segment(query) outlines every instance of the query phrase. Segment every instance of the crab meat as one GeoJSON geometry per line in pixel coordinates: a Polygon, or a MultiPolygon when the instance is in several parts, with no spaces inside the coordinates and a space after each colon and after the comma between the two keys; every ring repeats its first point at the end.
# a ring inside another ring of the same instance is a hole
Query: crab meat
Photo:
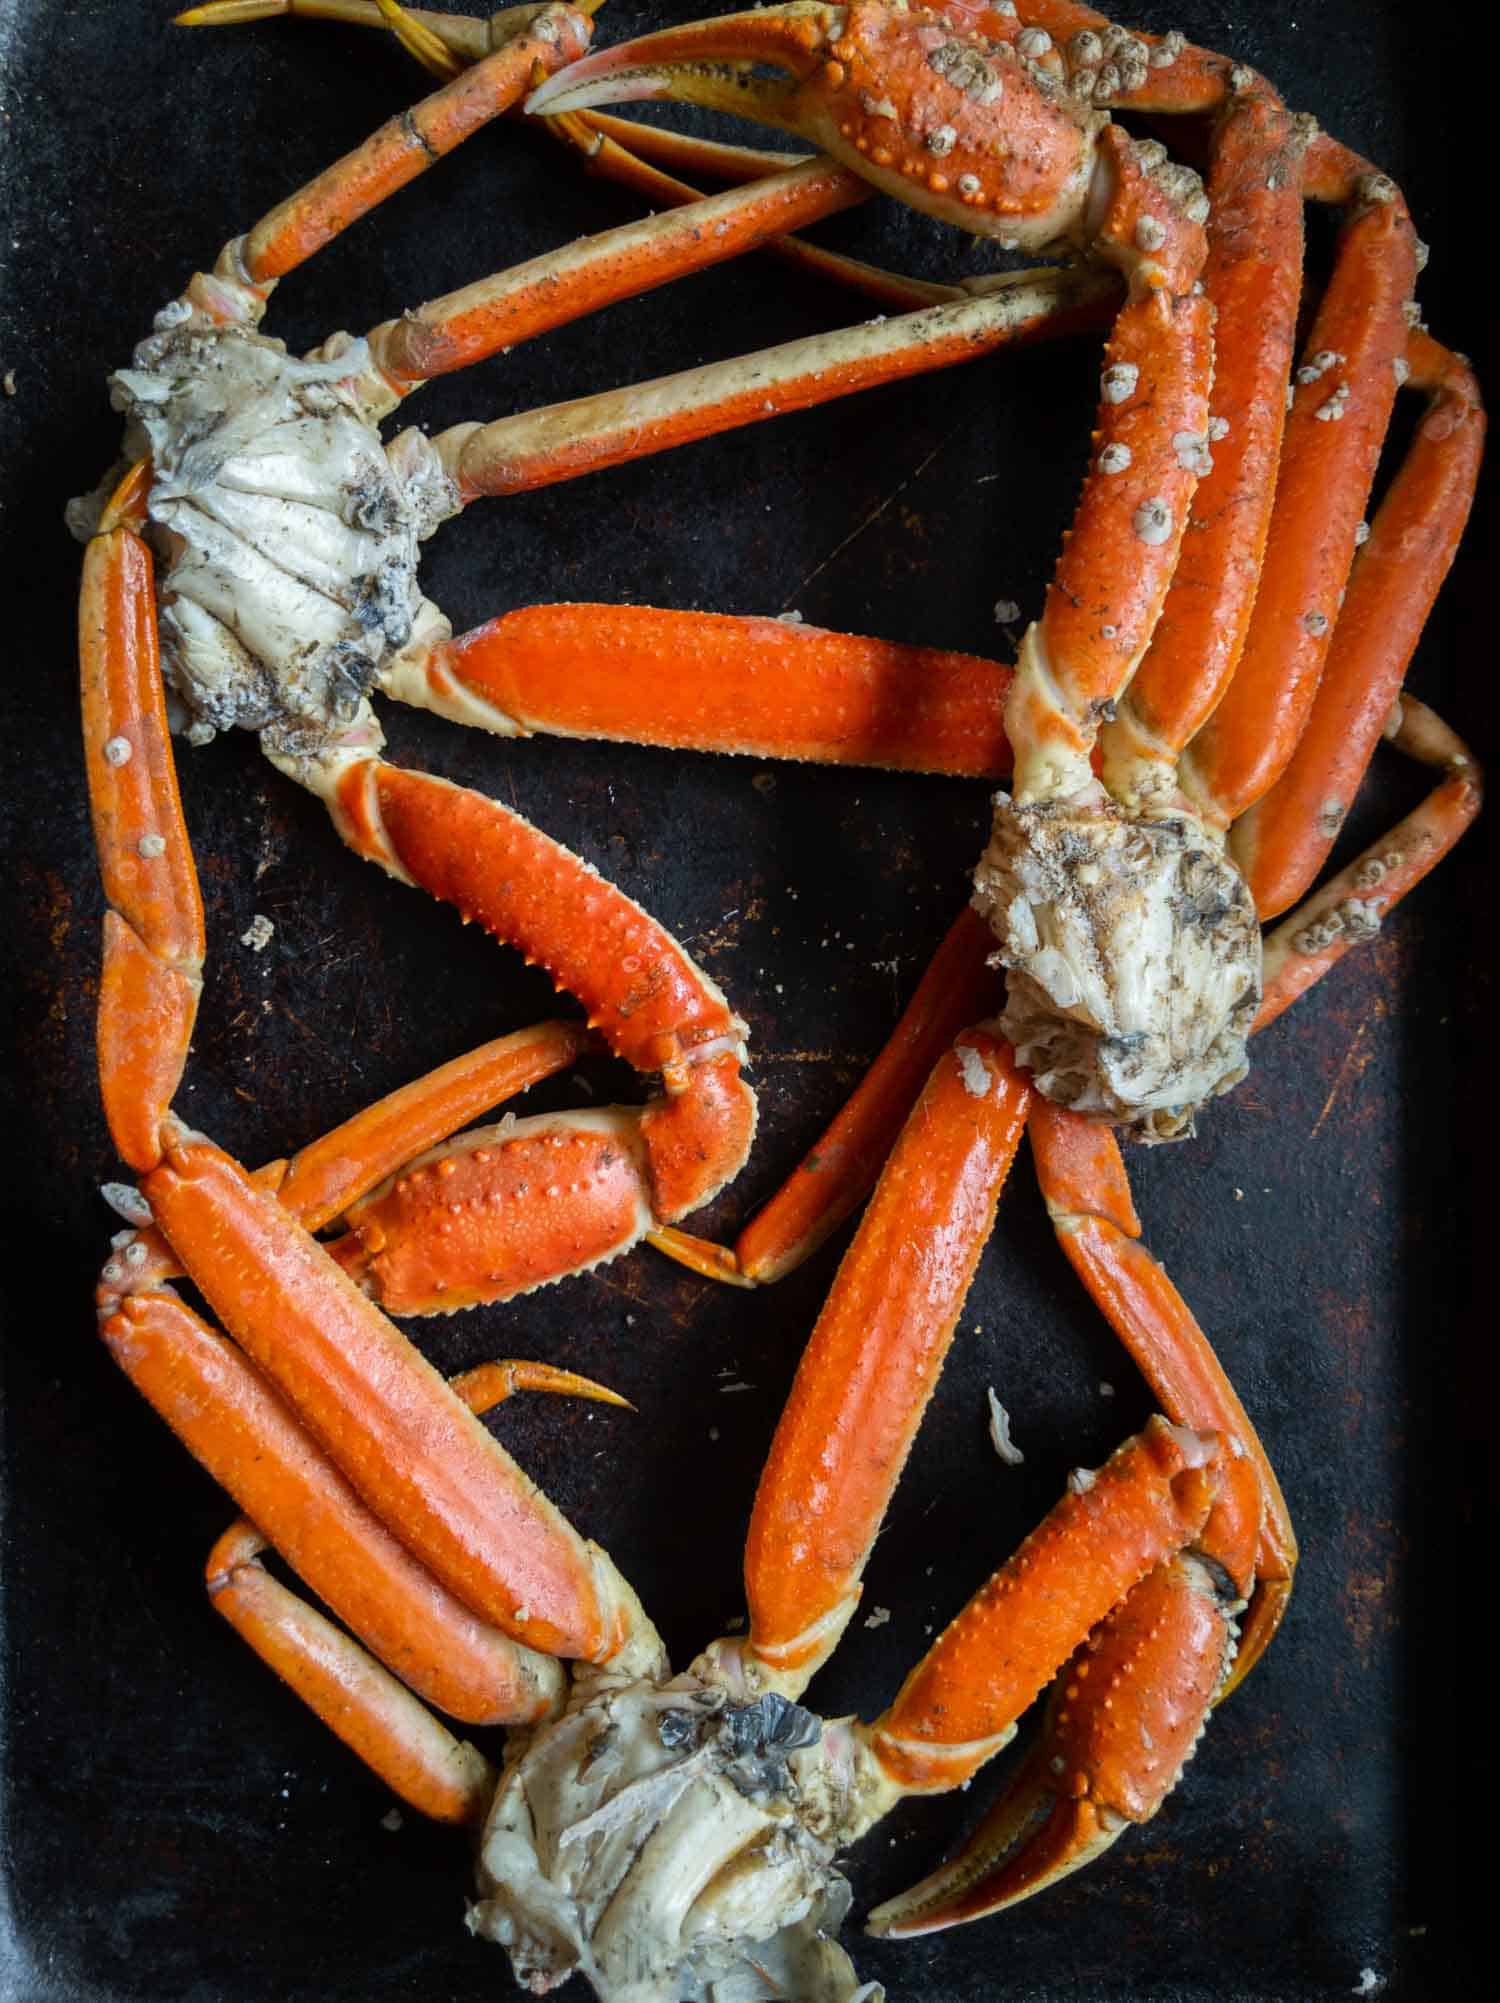
{"type": "Polygon", "coordinates": [[[164,564],[159,615],[165,670],[193,720],[220,730],[235,725],[269,731],[278,748],[307,750],[356,721],[367,689],[417,629],[439,618],[417,586],[418,544],[459,509],[456,492],[424,435],[409,429],[385,447],[354,387],[369,365],[364,342],[334,341],[321,359],[298,360],[281,343],[236,325],[213,326],[168,314],[111,383],[116,403],[127,415],[127,451],[150,453],[154,471],[148,511],[164,564]]]}
{"type": "Polygon", "coordinates": [[[471,1931],[506,1946],[521,1986],[541,1995],[581,1972],[603,2003],[746,2003],[795,1996],[802,2003],[881,2003],[883,1988],[861,1982],[834,1936],[850,1904],[850,1887],[833,1865],[834,1847],[858,1834],[859,1749],[846,1724],[826,1725],[804,1708],[770,1692],[746,1704],[691,1672],[664,1683],[599,1675],[580,1682],[568,1715],[530,1736],[507,1764],[479,1849],[480,1898],[468,1913],[471,1931]]]}
{"type": "Polygon", "coordinates": [[[1045,1096],[1084,1114],[1120,1123],[1144,1141],[1162,1141],[1190,1134],[1195,1108],[1237,1084],[1247,1072],[1246,1043],[1261,1000],[1261,937],[1251,893],[1214,832],[1179,802],[1131,816],[1096,785],[1073,796],[1021,803],[997,794],[990,841],[976,869],[974,903],[999,941],[996,960],[1010,971],[1001,1028],[1045,1096]]]}

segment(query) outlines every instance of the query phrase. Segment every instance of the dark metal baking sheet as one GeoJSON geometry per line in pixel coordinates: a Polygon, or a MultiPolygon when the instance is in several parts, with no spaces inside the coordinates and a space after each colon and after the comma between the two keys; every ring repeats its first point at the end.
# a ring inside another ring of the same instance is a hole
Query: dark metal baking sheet
{"type": "MultiPolygon", "coordinates": [[[[90,861],[72,690],[71,606],[78,565],[60,514],[117,450],[102,382],[197,261],[420,87],[395,48],[370,35],[293,23],[190,37],[154,1],[0,0],[6,170],[0,420],[5,491],[6,900],[14,1106],[8,1120],[3,1899],[0,1991],[21,2003],[376,2003],[511,1995],[503,1959],[462,1930],[467,1861],[456,1837],[384,1819],[390,1800],[208,1612],[200,1565],[229,1511],[92,1341],[88,1289],[111,1223],[94,1190],[115,1169],[97,1108],[90,1046],[100,894],[90,861]]],[[[1258,1047],[1255,1073],[1191,1145],[1132,1160],[1149,1237],[1211,1329],[1280,1467],[1306,1554],[1288,1624],[1263,1668],[1215,1721],[1177,1797],[1102,1866],[1002,1920],[902,1948],[852,1941],[863,1968],[905,1998],[1281,1998],[1432,1995],[1463,1972],[1451,1872],[1462,1789],[1452,1698],[1454,1349],[1470,1197],[1460,1136],[1479,1018],[1471,956],[1479,855],[1467,851],[1258,1047]]],[[[1083,346],[952,373],[471,514],[431,548],[427,586],[461,624],[534,599],[581,597],[801,613],[815,622],[994,651],[996,599],[1034,603],[1075,490],[1096,365],[1083,346]]],[[[987,817],[984,787],[539,741],[508,746],[402,714],[389,722],[396,754],[514,801],[691,941],[751,1022],[764,1124],[751,1167],[708,1220],[722,1235],[788,1170],[876,1048],[958,902],[987,817]]],[[[356,862],[243,740],[184,758],[213,950],[186,1111],[250,1161],[280,1152],[416,1071],[553,1006],[543,979],[356,862]],[[256,911],[277,928],[263,955],[237,942],[256,911]]],[[[638,1413],[518,1400],[498,1429],[578,1524],[610,1545],[683,1659],[739,1610],[738,1549],[757,1465],[836,1254],[834,1249],[767,1294],[719,1293],[644,1253],[518,1304],[419,1328],[444,1368],[507,1352],[549,1356],[618,1385],[638,1413]]],[[[1145,1398],[1053,1248],[1024,1159],[867,1586],[889,1623],[856,1627],[815,1694],[826,1711],[881,1703],[926,1638],[1053,1497],[1068,1466],[1100,1457],[1145,1410],[1145,1398]],[[1000,1389],[1028,1459],[1002,1468],[985,1442],[984,1386],[1000,1389]]],[[[1178,0],[1137,12],[1245,57],[1404,183],[1435,253],[1421,293],[1435,328],[1459,346],[1479,333],[1464,245],[1463,64],[1460,5],[1178,0]]],[[[274,325],[297,346],[635,212],[532,132],[489,132],[284,287],[274,325]]],[[[491,414],[743,350],[854,317],[846,300],[759,261],[617,309],[432,391],[423,419],[491,414]]],[[[860,1908],[920,1875],[979,1809],[975,1793],[908,1809],[852,1859],[860,1908]]],[[[1486,585],[1472,556],[1422,645],[1413,684],[1478,735],[1480,690],[1460,675],[1459,632],[1486,585]]],[[[831,235],[898,261],[970,269],[969,253],[888,210],[848,219],[831,235]]],[[[1383,760],[1362,834],[1415,797],[1415,781],[1383,760]]],[[[613,1],[604,36],[695,9],[613,1]]]]}

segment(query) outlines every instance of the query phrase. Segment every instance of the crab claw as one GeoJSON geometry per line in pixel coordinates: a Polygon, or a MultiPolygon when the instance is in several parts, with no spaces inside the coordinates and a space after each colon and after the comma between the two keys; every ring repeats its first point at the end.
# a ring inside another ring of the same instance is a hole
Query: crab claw
{"type": "Polygon", "coordinates": [[[596,52],[555,74],[534,91],[525,106],[528,112],[547,116],[614,103],[670,98],[805,133],[818,70],[845,28],[850,10],[815,0],[789,0],[789,4],[736,13],[660,30],[596,52]]]}
{"type": "Polygon", "coordinates": [[[1056,1681],[1040,1740],[1000,1800],[958,1855],[921,1883],[874,1910],[868,1924],[872,1933],[902,1938],[984,1918],[1045,1888],[1098,1858],[1129,1826],[1150,1820],[1170,1792],[1200,1739],[1210,1707],[1224,1688],[1237,1645],[1233,1614],[1242,1606],[1220,1567],[1185,1551],[1148,1574],[1091,1634],[1056,1681]]]}
{"type": "Polygon", "coordinates": [[[962,9],[893,5],[890,0],[853,0],[845,7],[814,0],[788,0],[785,4],[669,29],[590,54],[543,83],[527,101],[528,112],[547,114],[665,96],[796,132],[882,190],[957,227],[1031,251],[1087,238],[1091,211],[1107,206],[1109,175],[1095,181],[1096,140],[1108,117],[1061,86],[1060,61],[1046,36],[1028,35],[1015,14],[984,13],[982,35],[962,9]]]}

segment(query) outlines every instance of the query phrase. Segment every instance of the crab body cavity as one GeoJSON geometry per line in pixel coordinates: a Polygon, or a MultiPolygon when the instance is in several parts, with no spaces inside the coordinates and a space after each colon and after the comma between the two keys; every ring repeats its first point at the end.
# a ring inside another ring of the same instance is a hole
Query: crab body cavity
{"type": "Polygon", "coordinates": [[[997,794],[990,841],[976,871],[974,903],[998,939],[997,961],[1009,970],[1003,1032],[1046,1096],[1081,1113],[1123,1124],[1139,1139],[1158,1142],[1188,1134],[1196,1106],[1238,1084],[1248,1070],[1245,1046],[1261,999],[1261,936],[1250,891],[1217,834],[1181,804],[1129,815],[1095,785],[1075,796],[1022,803],[997,794]]]}
{"type": "Polygon", "coordinates": [[[268,733],[268,748],[311,749],[352,724],[367,691],[429,608],[417,585],[418,544],[458,508],[456,493],[427,439],[410,429],[386,447],[352,387],[366,364],[363,342],[330,341],[323,359],[298,360],[281,343],[239,326],[206,326],[198,316],[175,318],[170,310],[111,384],[117,406],[127,414],[127,451],[153,460],[148,513],[162,565],[159,620],[166,677],[200,731],[240,725],[268,733]]]}
{"type": "Polygon", "coordinates": [[[480,1844],[478,1901],[469,1909],[470,1930],[507,1947],[520,1983],[538,1995],[582,1972],[605,2003],[756,2003],[793,1995],[802,2003],[881,2003],[879,1985],[862,1985],[834,1936],[850,1904],[849,1886],[833,1864],[835,1847],[858,1833],[859,1759],[852,1733],[770,1693],[744,1704],[690,1672],[665,1682],[603,1676],[579,1681],[569,1713],[523,1740],[507,1764],[480,1844]]]}

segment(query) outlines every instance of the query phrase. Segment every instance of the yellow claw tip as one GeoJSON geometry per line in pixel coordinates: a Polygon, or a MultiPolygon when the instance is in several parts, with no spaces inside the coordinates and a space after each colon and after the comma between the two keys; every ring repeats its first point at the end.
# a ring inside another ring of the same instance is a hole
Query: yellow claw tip
{"type": "Polygon", "coordinates": [[[174,25],[190,27],[236,25],[280,16],[291,11],[289,0],[203,0],[203,4],[189,7],[173,17],[174,25]]]}
{"type": "Polygon", "coordinates": [[[597,1386],[592,1393],[584,1394],[600,1402],[633,1412],[638,1411],[632,1401],[606,1387],[597,1386]]]}
{"type": "Polygon", "coordinates": [[[740,1269],[736,1255],[731,1249],[680,1231],[671,1226],[660,1226],[645,1233],[648,1242],[670,1259],[703,1277],[744,1289],[751,1289],[759,1285],[755,1278],[740,1269]]]}
{"type": "Polygon", "coordinates": [[[396,0],[375,0],[381,15],[402,46],[420,65],[443,82],[459,75],[464,66],[435,32],[409,14],[396,0]]]}

